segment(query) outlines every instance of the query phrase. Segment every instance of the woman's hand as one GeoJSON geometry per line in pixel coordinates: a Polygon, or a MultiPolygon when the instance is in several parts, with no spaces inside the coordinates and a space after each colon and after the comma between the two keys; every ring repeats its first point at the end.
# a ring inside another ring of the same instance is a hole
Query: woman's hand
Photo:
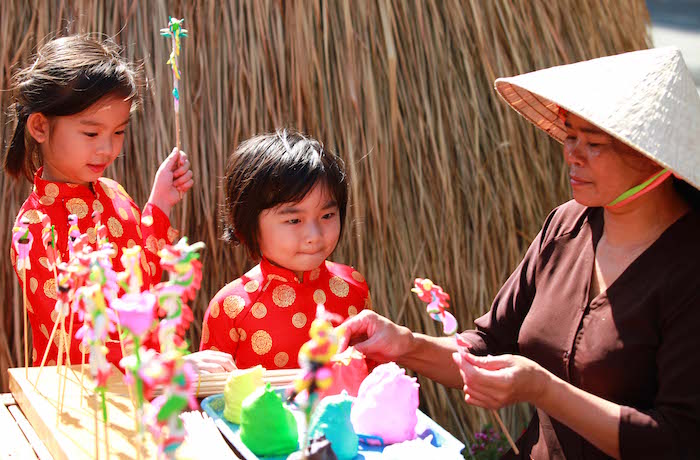
{"type": "Polygon", "coordinates": [[[347,320],[335,329],[341,336],[339,342],[339,352],[343,351],[350,345],[370,359],[382,363],[393,361],[398,361],[400,356],[412,348],[413,340],[413,334],[408,328],[398,325],[370,310],[364,310],[357,315],[347,320]]]}
{"type": "Polygon", "coordinates": [[[212,373],[229,372],[237,368],[231,355],[223,352],[212,350],[205,350],[185,355],[184,359],[196,366],[198,373],[212,373]]]}
{"type": "Polygon", "coordinates": [[[178,203],[182,198],[183,193],[187,192],[194,184],[193,173],[190,168],[190,163],[186,155],[183,151],[179,151],[175,148],[160,166],[155,176],[154,182],[150,197],[148,201],[152,204],[156,206],[168,216],[170,211],[174,205],[178,203]]]}
{"type": "Polygon", "coordinates": [[[453,359],[458,366],[464,383],[463,390],[465,394],[465,401],[470,404],[489,409],[496,409],[519,402],[529,402],[537,406],[541,397],[545,394],[548,384],[551,380],[549,372],[533,361],[525,357],[514,355],[488,356],[484,357],[476,356],[463,350],[453,354],[453,359]]]}

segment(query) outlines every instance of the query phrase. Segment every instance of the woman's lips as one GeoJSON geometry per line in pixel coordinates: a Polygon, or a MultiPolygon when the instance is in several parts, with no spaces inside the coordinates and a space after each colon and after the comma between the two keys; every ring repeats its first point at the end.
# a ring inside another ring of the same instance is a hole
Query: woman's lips
{"type": "Polygon", "coordinates": [[[570,175],[570,184],[573,186],[579,186],[586,185],[590,183],[589,181],[586,181],[576,176],[570,175]]]}

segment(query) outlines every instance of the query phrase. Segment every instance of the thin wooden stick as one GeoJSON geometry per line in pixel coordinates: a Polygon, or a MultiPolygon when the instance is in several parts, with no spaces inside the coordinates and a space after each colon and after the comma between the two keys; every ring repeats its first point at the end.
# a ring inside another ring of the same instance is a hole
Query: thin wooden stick
{"type": "Polygon", "coordinates": [[[64,403],[65,392],[68,369],[72,364],[70,357],[70,353],[72,341],[72,334],[74,322],[74,316],[71,311],[71,316],[69,328],[68,339],[67,351],[66,358],[66,364],[64,367],[63,381],[63,385],[61,393],[60,404],[60,411],[63,411],[64,403]]]}
{"type": "Polygon", "coordinates": [[[96,390],[93,394],[94,404],[94,418],[95,440],[95,460],[99,460],[99,427],[97,411],[99,402],[98,401],[98,396],[96,390]]]}
{"type": "Polygon", "coordinates": [[[108,421],[106,415],[106,406],[105,393],[104,389],[101,391],[102,395],[102,401],[105,406],[105,414],[103,422],[104,432],[104,441],[106,453],[106,459],[110,459],[110,452],[108,432],[109,432],[108,427],[108,421]]]}
{"type": "Polygon", "coordinates": [[[81,388],[80,399],[81,408],[82,408],[83,400],[84,380],[85,370],[85,352],[83,348],[81,351],[82,356],[81,359],[81,371],[80,384],[81,388]]]}
{"type": "MultiPolygon", "coordinates": [[[[36,389],[39,380],[52,343],[60,320],[61,313],[63,309],[63,302],[61,302],[61,307],[59,311],[51,333],[48,340],[48,343],[41,361],[40,366],[35,383],[34,384],[34,389],[36,389]]],[[[53,271],[58,293],[58,280],[56,267],[56,263],[54,263],[53,267],[53,271]]]]}
{"type": "Polygon", "coordinates": [[[57,317],[51,332],[48,343],[43,356],[34,386],[35,390],[39,381],[52,343],[60,321],[60,312],[57,317]]]}
{"type": "Polygon", "coordinates": [[[24,312],[24,348],[25,374],[25,378],[28,379],[28,335],[27,328],[28,317],[27,306],[27,291],[26,286],[27,280],[27,276],[26,261],[23,267],[24,278],[23,281],[23,290],[24,312]]]}
{"type": "Polygon", "coordinates": [[[516,455],[519,455],[519,451],[509,433],[498,413],[496,410],[492,409],[491,411],[494,418],[498,424],[501,430],[506,437],[511,447],[516,455]]]}
{"type": "MultiPolygon", "coordinates": [[[[61,376],[61,366],[63,362],[63,351],[65,347],[65,316],[61,320],[59,336],[59,343],[57,360],[56,373],[58,377],[58,382],[57,405],[58,413],[60,413],[60,396],[62,392],[62,386],[65,382],[62,381],[61,376]]],[[[58,424],[58,417],[57,422],[58,424]]]]}

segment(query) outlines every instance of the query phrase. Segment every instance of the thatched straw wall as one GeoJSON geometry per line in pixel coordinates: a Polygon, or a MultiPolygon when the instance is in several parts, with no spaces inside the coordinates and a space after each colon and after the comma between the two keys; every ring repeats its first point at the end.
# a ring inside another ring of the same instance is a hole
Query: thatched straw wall
{"type": "MultiPolygon", "coordinates": [[[[13,68],[26,65],[37,45],[52,37],[75,31],[104,33],[123,45],[129,58],[142,59],[149,83],[143,112],[136,115],[121,156],[106,174],[122,183],[136,201],[144,204],[157,166],[174,144],[169,69],[166,65],[169,44],[158,34],[170,14],[185,18],[191,37],[184,40],[182,96],[184,149],[190,154],[197,182],[175,218],[186,236],[206,242],[204,283],[194,306],[197,320],[190,333],[194,343],[198,343],[202,314],[211,295],[250,266],[242,251],[225,247],[219,239],[217,209],[223,199],[218,184],[226,157],[240,141],[255,133],[292,125],[322,140],[346,160],[352,179],[350,225],[333,259],[357,266],[368,278],[376,310],[401,323],[430,334],[439,334],[438,326],[426,318],[423,306],[408,293],[415,276],[429,276],[450,292],[459,322],[465,327],[485,310],[539,228],[546,213],[569,196],[559,147],[518,117],[498,99],[491,87],[495,78],[568,62],[646,47],[648,18],[643,0],[379,1],[262,1],[220,2],[113,1],[105,2],[4,0],[0,17],[0,87],[7,89],[13,68]]],[[[5,367],[21,361],[21,294],[7,258],[0,272],[0,361],[3,389],[6,385],[5,367]]],[[[422,404],[438,421],[460,436],[482,424],[483,413],[466,408],[457,392],[451,393],[422,379],[422,404]]],[[[2,195],[0,239],[7,255],[12,221],[30,188],[0,176],[2,195]]],[[[0,91],[0,139],[5,146],[10,129],[6,115],[10,94],[0,91]]],[[[526,407],[502,411],[514,428],[526,407]]]]}

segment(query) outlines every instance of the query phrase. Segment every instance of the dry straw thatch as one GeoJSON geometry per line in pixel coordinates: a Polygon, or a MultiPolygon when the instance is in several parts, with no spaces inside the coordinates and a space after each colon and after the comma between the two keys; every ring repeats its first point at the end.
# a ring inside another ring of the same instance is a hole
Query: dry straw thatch
{"type": "MultiPolygon", "coordinates": [[[[228,154],[240,141],[255,133],[292,125],[318,138],[345,159],[352,179],[350,225],[333,259],[358,266],[369,281],[376,310],[396,321],[432,335],[440,334],[439,327],[425,316],[423,306],[408,293],[415,276],[429,276],[451,293],[458,321],[465,327],[488,308],[492,298],[518,261],[549,210],[570,196],[558,146],[526,123],[498,99],[492,89],[493,79],[558,64],[647,47],[648,16],[643,0],[548,0],[302,1],[178,2],[154,1],[5,0],[0,18],[0,87],[7,89],[13,68],[26,65],[37,45],[56,35],[74,32],[101,32],[123,45],[129,59],[142,59],[149,82],[143,112],[135,115],[122,156],[106,174],[122,183],[138,203],[145,203],[156,168],[174,143],[167,41],[158,35],[169,14],[184,18],[191,33],[182,46],[183,145],[191,158],[197,182],[174,220],[187,236],[206,242],[204,283],[194,306],[196,319],[190,338],[198,344],[200,321],[209,298],[228,281],[240,275],[250,265],[241,250],[231,250],[220,241],[217,212],[223,196],[218,184],[228,154]]],[[[21,362],[21,294],[7,258],[0,272],[0,318],[0,362],[4,389],[7,365],[21,362]]],[[[421,378],[423,407],[439,422],[461,437],[484,424],[486,413],[467,408],[458,395],[421,378]]],[[[12,222],[29,189],[3,176],[0,240],[7,251],[12,222]]],[[[7,143],[9,93],[0,91],[0,141],[7,143]]],[[[516,407],[501,411],[512,430],[523,423],[527,407],[516,407]]]]}

